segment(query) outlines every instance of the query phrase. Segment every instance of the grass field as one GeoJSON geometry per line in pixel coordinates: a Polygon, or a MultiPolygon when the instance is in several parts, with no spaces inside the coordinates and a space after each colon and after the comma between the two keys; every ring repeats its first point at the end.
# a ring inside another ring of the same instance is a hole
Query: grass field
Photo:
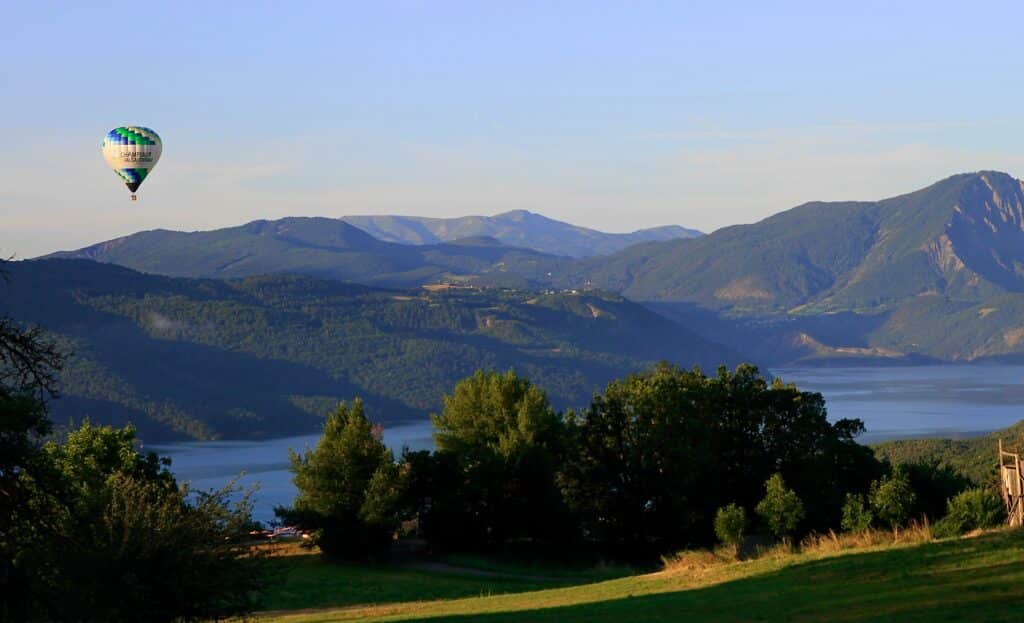
{"type": "Polygon", "coordinates": [[[602,564],[590,566],[583,565],[575,566],[561,566],[554,564],[528,563],[516,561],[502,560],[477,555],[459,554],[445,557],[446,563],[463,568],[515,575],[551,578],[577,583],[584,581],[608,580],[639,573],[636,569],[628,566],[602,564]]]}
{"type": "Polygon", "coordinates": [[[447,573],[397,565],[364,566],[324,563],[318,555],[299,548],[297,544],[284,544],[274,547],[274,555],[267,560],[273,582],[265,598],[265,609],[270,610],[287,610],[349,606],[361,604],[384,604],[400,602],[450,599],[532,591],[569,584],[570,580],[537,580],[529,578],[479,576],[462,573],[447,573]]]}
{"type": "MultiPolygon", "coordinates": [[[[333,621],[484,621],[492,623],[522,621],[583,622],[688,621],[1020,621],[1024,594],[1024,530],[993,532],[972,538],[836,552],[821,552],[768,557],[746,562],[700,566],[680,566],[661,572],[575,586],[532,590],[519,584],[512,593],[481,598],[454,590],[442,596],[433,583],[443,579],[427,573],[394,579],[397,585],[379,593],[358,589],[370,605],[335,610],[270,614],[259,620],[276,623],[313,623],[333,621]]],[[[354,590],[343,580],[334,584],[341,593],[354,590]]]]}

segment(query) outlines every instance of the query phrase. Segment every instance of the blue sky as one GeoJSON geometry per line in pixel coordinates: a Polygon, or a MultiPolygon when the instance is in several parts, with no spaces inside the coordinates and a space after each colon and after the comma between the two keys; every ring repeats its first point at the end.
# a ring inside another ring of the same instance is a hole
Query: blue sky
{"type": "Polygon", "coordinates": [[[908,191],[957,172],[996,168],[1023,177],[1024,70],[1019,31],[1023,11],[1018,4],[906,3],[748,2],[433,2],[232,3],[74,3],[10,2],[0,6],[4,35],[0,40],[0,130],[0,254],[26,257],[152,228],[203,229],[289,215],[396,213],[436,216],[495,213],[520,208],[612,232],[672,223],[706,230],[755,220],[808,200],[873,199],[908,191]],[[135,123],[155,128],[164,138],[164,156],[134,205],[99,155],[101,137],[113,126],[135,123]]]}

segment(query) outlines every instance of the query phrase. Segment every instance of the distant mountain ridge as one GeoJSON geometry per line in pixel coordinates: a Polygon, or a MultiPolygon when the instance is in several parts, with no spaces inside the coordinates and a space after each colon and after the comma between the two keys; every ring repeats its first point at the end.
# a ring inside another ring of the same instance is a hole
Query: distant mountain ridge
{"type": "Polygon", "coordinates": [[[163,230],[146,231],[67,252],[59,252],[46,257],[70,259],[85,259],[116,264],[144,272],[180,277],[228,278],[268,274],[296,274],[389,287],[408,287],[440,281],[451,282],[473,282],[529,288],[538,278],[570,260],[525,248],[510,247],[481,237],[447,243],[416,246],[383,241],[342,220],[318,217],[290,217],[272,221],[258,220],[240,226],[208,231],[186,232],[163,230]]]}
{"type": "Polygon", "coordinates": [[[438,244],[465,238],[484,236],[490,237],[506,245],[527,248],[554,255],[581,257],[610,254],[640,242],[657,241],[698,237],[702,232],[673,225],[638,230],[630,233],[608,233],[559,221],[525,210],[517,210],[490,216],[469,216],[453,218],[436,218],[388,215],[362,215],[342,216],[342,220],[362,229],[380,240],[405,244],[438,244]]]}

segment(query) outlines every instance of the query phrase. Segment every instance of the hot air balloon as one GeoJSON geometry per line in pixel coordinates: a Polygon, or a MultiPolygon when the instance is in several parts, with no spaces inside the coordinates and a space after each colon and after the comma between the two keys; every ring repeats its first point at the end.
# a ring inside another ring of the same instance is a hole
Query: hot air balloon
{"type": "Polygon", "coordinates": [[[162,150],[162,142],[158,134],[151,129],[139,126],[124,126],[113,129],[105,136],[102,147],[102,153],[107,163],[124,182],[131,192],[131,200],[136,201],[135,192],[146,178],[158,161],[162,150]]]}

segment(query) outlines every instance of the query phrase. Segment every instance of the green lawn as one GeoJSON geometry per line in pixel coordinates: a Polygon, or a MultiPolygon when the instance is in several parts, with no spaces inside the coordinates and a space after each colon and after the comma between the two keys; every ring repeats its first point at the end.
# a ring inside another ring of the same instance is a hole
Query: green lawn
{"type": "MultiPolygon", "coordinates": [[[[1020,621],[1024,602],[1024,530],[996,532],[974,538],[826,554],[803,554],[713,566],[699,570],[673,570],[584,585],[493,596],[453,599],[429,594],[434,580],[430,575],[407,578],[409,585],[387,590],[386,594],[406,602],[328,611],[271,616],[260,619],[277,623],[308,623],[334,621],[408,621],[417,620],[510,622],[517,621],[587,622],[682,621],[1020,621]]],[[[390,598],[373,600],[377,605],[394,600],[390,598]]],[[[339,582],[338,590],[353,590],[339,582]]]]}
{"type": "Polygon", "coordinates": [[[332,564],[324,562],[318,554],[302,553],[273,557],[267,560],[274,581],[266,596],[264,607],[268,610],[284,610],[350,606],[360,604],[383,604],[419,600],[453,599],[538,590],[568,583],[503,577],[480,577],[469,575],[420,570],[392,565],[370,566],[332,564]]]}
{"type": "Polygon", "coordinates": [[[512,559],[503,559],[467,554],[454,554],[444,558],[447,563],[458,567],[505,574],[551,578],[560,578],[577,583],[584,581],[608,580],[638,573],[637,569],[623,565],[606,565],[608,564],[570,566],[539,562],[525,562],[512,559]]]}

